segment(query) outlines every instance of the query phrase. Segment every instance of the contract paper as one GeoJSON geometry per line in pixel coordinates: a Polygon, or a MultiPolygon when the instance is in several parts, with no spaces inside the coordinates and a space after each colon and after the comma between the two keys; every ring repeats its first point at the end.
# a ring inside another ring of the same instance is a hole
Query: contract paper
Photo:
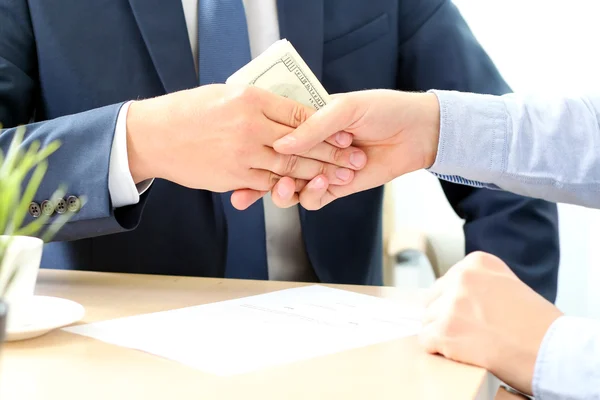
{"type": "Polygon", "coordinates": [[[181,363],[204,372],[222,376],[241,374],[353,349],[416,334],[421,328],[422,308],[403,304],[384,299],[319,285],[312,285],[243,298],[167,311],[122,318],[113,320],[65,328],[69,332],[97,339],[108,343],[139,350],[181,363]]]}

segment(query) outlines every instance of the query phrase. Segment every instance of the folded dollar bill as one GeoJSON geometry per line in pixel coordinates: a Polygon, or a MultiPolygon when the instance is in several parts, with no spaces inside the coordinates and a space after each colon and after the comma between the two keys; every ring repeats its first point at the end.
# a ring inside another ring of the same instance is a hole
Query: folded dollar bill
{"type": "Polygon", "coordinates": [[[329,95],[305,62],[288,40],[282,39],[272,45],[260,55],[229,77],[226,83],[231,84],[250,85],[255,86],[294,100],[307,106],[312,107],[318,110],[330,101],[329,95]]]}

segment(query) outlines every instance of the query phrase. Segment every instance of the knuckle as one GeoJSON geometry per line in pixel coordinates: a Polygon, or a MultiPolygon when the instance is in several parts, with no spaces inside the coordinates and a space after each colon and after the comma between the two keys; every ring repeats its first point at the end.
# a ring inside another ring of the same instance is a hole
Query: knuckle
{"type": "Polygon", "coordinates": [[[259,96],[259,92],[258,91],[255,87],[251,86],[246,86],[240,90],[239,96],[240,100],[241,100],[246,103],[253,103],[257,100],[259,96]]]}
{"type": "Polygon", "coordinates": [[[305,121],[307,120],[308,116],[308,114],[306,110],[303,106],[299,105],[294,105],[292,108],[291,112],[290,121],[290,126],[295,127],[299,126],[300,125],[305,121]]]}
{"type": "Polygon", "coordinates": [[[256,99],[256,95],[255,91],[253,87],[249,86],[238,87],[233,87],[224,100],[224,104],[232,103],[230,105],[242,106],[246,106],[254,100],[256,99]]]}
{"type": "Polygon", "coordinates": [[[341,97],[333,97],[333,98],[330,103],[332,107],[337,107],[343,109],[346,107],[350,106],[350,100],[347,96],[343,96],[341,97]]]}
{"type": "Polygon", "coordinates": [[[299,157],[296,155],[286,155],[288,156],[284,156],[284,175],[289,175],[295,172],[297,168],[299,160],[299,157]]]}
{"type": "Polygon", "coordinates": [[[233,124],[234,132],[244,137],[244,139],[249,138],[254,138],[261,132],[262,128],[260,121],[245,112],[241,112],[241,113],[237,115],[233,124]]]}
{"type": "Polygon", "coordinates": [[[452,306],[453,310],[454,311],[450,314],[454,316],[457,315],[462,315],[467,312],[471,309],[471,303],[468,298],[466,294],[462,294],[457,296],[454,300],[452,306]]]}
{"type": "Polygon", "coordinates": [[[453,343],[450,341],[446,340],[442,340],[441,343],[440,348],[441,346],[441,351],[440,353],[446,358],[451,360],[455,360],[456,358],[456,352],[454,349],[453,343]]]}
{"type": "Polygon", "coordinates": [[[489,271],[500,272],[507,271],[508,267],[501,259],[494,255],[484,252],[478,251],[469,254],[465,259],[467,262],[466,267],[474,270],[483,271],[489,271]]]}
{"type": "Polygon", "coordinates": [[[357,108],[357,104],[354,100],[354,96],[345,96],[341,97],[334,98],[331,108],[335,107],[336,109],[341,111],[340,117],[350,118],[357,108]]]}
{"type": "Polygon", "coordinates": [[[479,274],[476,269],[469,268],[465,268],[460,274],[458,280],[459,286],[463,288],[470,288],[477,285],[479,278],[479,274]]]}
{"type": "Polygon", "coordinates": [[[456,336],[460,330],[460,326],[457,318],[451,315],[450,315],[441,322],[440,331],[441,335],[446,339],[450,339],[456,336]]]}
{"type": "Polygon", "coordinates": [[[489,262],[492,257],[490,254],[480,251],[476,251],[471,253],[465,258],[469,261],[469,264],[479,265],[483,265],[488,262],[489,262]]]}
{"type": "Polygon", "coordinates": [[[327,175],[328,165],[328,164],[321,162],[319,164],[319,175],[327,175]]]}
{"type": "Polygon", "coordinates": [[[276,163],[273,167],[273,171],[282,176],[289,176],[295,173],[298,167],[299,159],[298,155],[286,155],[278,154],[276,163]]]}
{"type": "Polygon", "coordinates": [[[269,172],[265,188],[262,190],[266,191],[270,190],[278,183],[281,178],[282,177],[273,172],[269,172]]]}
{"type": "Polygon", "coordinates": [[[339,165],[343,155],[343,150],[340,148],[333,146],[332,147],[330,151],[330,161],[336,163],[334,164],[339,165]]]}
{"type": "Polygon", "coordinates": [[[452,358],[455,353],[453,346],[454,341],[452,335],[452,323],[447,320],[443,320],[432,331],[427,334],[427,338],[425,340],[428,342],[430,349],[448,358],[452,358]]]}
{"type": "Polygon", "coordinates": [[[419,340],[420,344],[424,347],[427,352],[435,354],[437,353],[441,353],[440,348],[440,340],[436,332],[427,331],[423,331],[419,336],[419,340]]]}

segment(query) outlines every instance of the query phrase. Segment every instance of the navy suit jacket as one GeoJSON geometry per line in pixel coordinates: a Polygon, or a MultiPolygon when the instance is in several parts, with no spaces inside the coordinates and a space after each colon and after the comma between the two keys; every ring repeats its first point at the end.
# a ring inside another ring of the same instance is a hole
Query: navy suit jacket
{"type": "MultiPolygon", "coordinates": [[[[124,101],[156,96],[198,86],[181,1],[139,0],[86,1],[74,0],[0,0],[0,120],[7,128],[0,136],[0,144],[5,151],[17,125],[28,124],[27,142],[59,139],[63,145],[50,159],[50,169],[34,200],[42,203],[62,181],[68,185],[68,195],[85,195],[89,202],[45,249],[42,267],[218,277],[227,276],[226,257],[237,249],[227,249],[227,223],[220,195],[206,191],[189,189],[158,179],[137,205],[113,210],[108,190],[109,157],[118,112],[124,101]]],[[[446,89],[499,94],[511,91],[450,1],[442,0],[278,0],[280,35],[290,40],[330,93],[376,88],[409,90],[446,89]]],[[[499,256],[529,285],[552,301],[555,297],[559,255],[556,205],[500,191],[491,191],[441,182],[447,198],[461,218],[465,218],[466,251],[483,250],[499,256]]],[[[316,212],[300,209],[303,237],[311,264],[322,283],[382,284],[382,244],[381,231],[382,187],[343,198],[316,212]]]]}

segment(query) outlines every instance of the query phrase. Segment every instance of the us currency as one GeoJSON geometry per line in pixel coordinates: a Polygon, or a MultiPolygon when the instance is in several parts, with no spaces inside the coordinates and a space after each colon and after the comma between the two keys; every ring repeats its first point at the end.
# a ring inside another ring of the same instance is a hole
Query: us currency
{"type": "Polygon", "coordinates": [[[272,45],[260,55],[240,69],[228,78],[226,83],[255,86],[260,88],[294,100],[309,107],[314,107],[317,111],[330,101],[330,97],[320,82],[296,50],[288,40],[282,39],[272,45]]]}

